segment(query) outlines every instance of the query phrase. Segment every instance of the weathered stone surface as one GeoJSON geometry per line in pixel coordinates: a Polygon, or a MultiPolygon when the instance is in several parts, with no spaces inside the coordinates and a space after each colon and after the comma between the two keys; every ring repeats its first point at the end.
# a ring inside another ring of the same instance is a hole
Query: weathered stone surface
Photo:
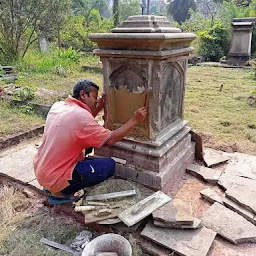
{"type": "Polygon", "coordinates": [[[223,156],[222,153],[223,152],[217,151],[209,148],[204,150],[204,160],[207,166],[208,167],[209,167],[223,163],[228,161],[229,159],[229,157],[223,156]]]}
{"type": "Polygon", "coordinates": [[[237,213],[232,211],[224,206],[218,203],[214,203],[205,213],[202,219],[203,223],[206,227],[211,229],[229,241],[235,244],[250,242],[256,242],[256,226],[255,226],[237,213]]]}
{"type": "Polygon", "coordinates": [[[248,210],[253,212],[256,213],[256,191],[250,189],[250,187],[238,187],[236,188],[230,188],[227,190],[226,191],[226,196],[234,201],[244,207],[248,210]]]}
{"type": "Polygon", "coordinates": [[[251,179],[246,178],[232,175],[222,174],[218,182],[219,185],[225,189],[235,188],[233,189],[235,189],[239,187],[241,188],[248,189],[254,192],[256,192],[256,181],[251,179]]]}
{"type": "Polygon", "coordinates": [[[175,251],[181,255],[190,256],[206,256],[211,246],[216,235],[215,232],[204,227],[198,229],[192,230],[185,230],[169,228],[162,228],[154,226],[152,223],[148,223],[144,229],[141,233],[141,235],[165,247],[175,251]]]}
{"type": "Polygon", "coordinates": [[[154,220],[157,220],[162,222],[163,223],[177,225],[185,224],[192,225],[194,220],[192,216],[192,209],[191,205],[184,201],[179,199],[173,199],[173,200],[160,208],[153,212],[153,216],[154,220]]]}
{"type": "Polygon", "coordinates": [[[194,217],[193,224],[189,225],[190,224],[186,225],[172,223],[168,223],[156,220],[154,220],[154,225],[160,227],[166,228],[170,228],[187,229],[196,229],[202,227],[202,220],[195,218],[194,217]]]}
{"type": "Polygon", "coordinates": [[[232,160],[231,161],[226,168],[225,173],[228,175],[233,175],[237,176],[244,177],[256,180],[256,156],[238,153],[235,153],[232,160]]]}
{"type": "Polygon", "coordinates": [[[216,184],[218,181],[221,175],[221,172],[217,170],[212,169],[205,167],[193,164],[190,164],[187,168],[187,172],[192,175],[203,179],[211,184],[216,184]]]}
{"type": "Polygon", "coordinates": [[[33,161],[33,156],[36,154],[37,150],[35,146],[33,145],[29,145],[27,146],[11,153],[7,155],[0,157],[0,173],[4,174],[20,181],[26,183],[28,183],[36,179],[34,172],[33,161]]]}
{"type": "Polygon", "coordinates": [[[208,201],[208,202],[213,203],[217,202],[221,204],[223,204],[223,202],[221,198],[218,194],[217,192],[210,188],[207,188],[201,191],[200,192],[201,197],[208,201]]]}
{"type": "Polygon", "coordinates": [[[225,206],[226,206],[230,209],[236,212],[252,223],[254,224],[254,220],[255,214],[250,211],[249,211],[243,207],[227,197],[225,194],[222,199],[225,206]]]}

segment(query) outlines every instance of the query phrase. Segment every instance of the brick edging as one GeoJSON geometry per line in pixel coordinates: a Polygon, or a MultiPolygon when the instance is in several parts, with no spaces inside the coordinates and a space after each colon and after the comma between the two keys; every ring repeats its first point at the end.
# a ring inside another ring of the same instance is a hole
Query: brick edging
{"type": "Polygon", "coordinates": [[[24,140],[25,139],[29,139],[37,136],[43,134],[44,129],[44,125],[43,125],[22,133],[16,134],[8,137],[4,139],[0,139],[0,150],[8,147],[14,145],[18,144],[24,140]]]}

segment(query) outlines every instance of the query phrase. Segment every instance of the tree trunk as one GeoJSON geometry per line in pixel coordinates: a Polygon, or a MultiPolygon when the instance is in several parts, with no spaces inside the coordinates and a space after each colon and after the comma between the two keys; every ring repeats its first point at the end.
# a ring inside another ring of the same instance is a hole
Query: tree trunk
{"type": "Polygon", "coordinates": [[[114,0],[113,5],[113,9],[114,23],[115,27],[119,25],[120,21],[119,12],[119,0],[114,0]]]}

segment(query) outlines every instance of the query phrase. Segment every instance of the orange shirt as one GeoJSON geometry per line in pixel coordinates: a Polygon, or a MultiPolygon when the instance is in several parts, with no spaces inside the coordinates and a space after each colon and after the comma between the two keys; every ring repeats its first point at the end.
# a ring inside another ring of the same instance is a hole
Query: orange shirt
{"type": "Polygon", "coordinates": [[[70,184],[67,181],[72,179],[72,172],[76,164],[84,158],[83,149],[91,147],[101,147],[111,135],[111,131],[99,125],[92,115],[90,108],[85,104],[74,98],[70,97],[64,102],[56,102],[51,108],[47,116],[42,143],[38,150],[38,152],[34,159],[34,166],[35,174],[40,185],[52,192],[59,192],[70,184]]]}

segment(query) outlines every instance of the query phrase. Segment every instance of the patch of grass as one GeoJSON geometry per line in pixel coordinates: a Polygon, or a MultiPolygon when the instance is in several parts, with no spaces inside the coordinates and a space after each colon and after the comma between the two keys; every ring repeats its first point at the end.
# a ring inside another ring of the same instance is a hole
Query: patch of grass
{"type": "Polygon", "coordinates": [[[185,101],[185,119],[189,121],[192,128],[199,132],[204,134],[209,138],[204,145],[217,148],[226,145],[232,145],[241,152],[245,152],[255,154],[256,150],[256,135],[248,126],[248,124],[254,124],[256,119],[256,109],[248,105],[247,100],[250,93],[255,87],[255,82],[252,78],[252,71],[240,69],[227,69],[211,67],[191,67],[188,71],[188,76],[185,101]],[[222,84],[223,86],[222,91],[219,90],[222,84]]]}
{"type": "Polygon", "coordinates": [[[17,256],[15,255],[24,256],[31,255],[39,256],[43,255],[48,256],[52,256],[71,255],[62,251],[54,249],[40,243],[40,239],[44,237],[50,240],[65,244],[69,244],[81,230],[81,228],[68,220],[63,218],[59,215],[54,215],[46,207],[40,208],[35,210],[37,202],[32,202],[22,194],[19,190],[6,186],[2,186],[0,189],[0,195],[1,199],[0,206],[0,255],[17,256]]]}
{"type": "Polygon", "coordinates": [[[27,131],[32,128],[36,126],[44,124],[44,118],[39,116],[34,113],[34,112],[27,108],[27,106],[21,108],[13,106],[10,103],[3,100],[0,100],[0,138],[3,138],[9,135],[16,134],[18,133],[27,131]]]}

